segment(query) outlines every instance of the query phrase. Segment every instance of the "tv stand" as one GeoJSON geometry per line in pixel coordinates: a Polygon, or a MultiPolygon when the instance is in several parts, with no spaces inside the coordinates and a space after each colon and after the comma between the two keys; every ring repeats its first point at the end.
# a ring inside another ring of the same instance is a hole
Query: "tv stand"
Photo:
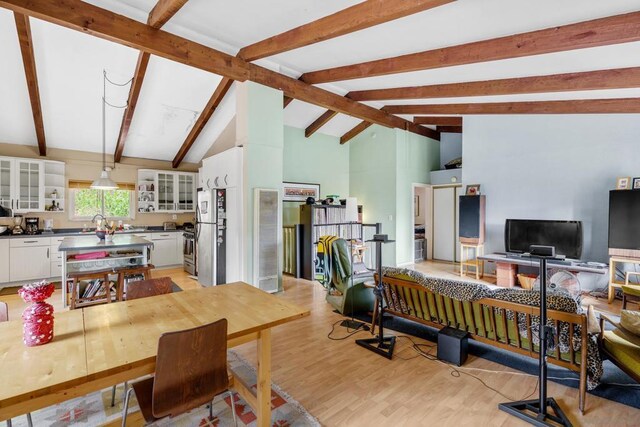
{"type": "MultiPolygon", "coordinates": [[[[496,266],[497,285],[504,287],[514,287],[516,283],[516,277],[519,266],[538,267],[540,263],[535,259],[523,256],[517,257],[493,253],[495,254],[480,255],[478,259],[489,262],[494,262],[496,266]]],[[[582,263],[568,260],[562,261],[558,260],[557,262],[549,263],[549,266],[558,269],[563,269],[574,273],[585,272],[599,274],[605,274],[608,270],[605,268],[587,266],[582,263]]],[[[637,261],[640,263],[640,259],[637,261]]]]}

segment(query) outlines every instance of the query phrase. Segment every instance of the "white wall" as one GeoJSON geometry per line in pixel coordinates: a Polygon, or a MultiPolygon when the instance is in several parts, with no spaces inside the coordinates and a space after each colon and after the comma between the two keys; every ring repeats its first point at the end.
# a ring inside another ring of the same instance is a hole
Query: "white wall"
{"type": "Polygon", "coordinates": [[[487,236],[486,253],[504,250],[504,222],[506,218],[521,218],[575,220],[583,220],[584,238],[583,260],[608,261],[608,192],[615,187],[616,176],[640,176],[640,115],[573,115],[465,116],[464,120],[463,169],[463,183],[480,183],[482,193],[486,195],[487,236]]]}
{"type": "MultiPolygon", "coordinates": [[[[445,169],[444,165],[450,161],[454,159],[458,158],[462,156],[462,143],[463,133],[441,133],[440,152],[440,168],[445,169]]],[[[466,126],[466,120],[464,125],[466,126]]],[[[463,166],[464,168],[464,161],[463,166]]]]}

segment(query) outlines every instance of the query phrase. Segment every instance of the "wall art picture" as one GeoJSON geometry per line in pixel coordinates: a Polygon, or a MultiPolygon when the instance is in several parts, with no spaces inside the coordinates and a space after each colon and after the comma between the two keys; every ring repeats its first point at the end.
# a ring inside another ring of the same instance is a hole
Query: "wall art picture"
{"type": "Polygon", "coordinates": [[[635,190],[639,190],[640,188],[640,177],[635,177],[634,179],[633,177],[633,181],[632,188],[635,190]]]}
{"type": "Polygon", "coordinates": [[[480,193],[480,184],[474,184],[472,185],[467,185],[466,188],[466,195],[473,195],[473,196],[481,194],[480,193]]]}
{"type": "Polygon", "coordinates": [[[318,184],[299,183],[289,182],[283,182],[283,201],[294,202],[305,202],[308,197],[314,197],[317,201],[320,197],[320,185],[318,184]]]}
{"type": "Polygon", "coordinates": [[[629,177],[618,177],[617,180],[616,189],[620,190],[624,190],[632,188],[631,187],[631,178],[629,177]]]}

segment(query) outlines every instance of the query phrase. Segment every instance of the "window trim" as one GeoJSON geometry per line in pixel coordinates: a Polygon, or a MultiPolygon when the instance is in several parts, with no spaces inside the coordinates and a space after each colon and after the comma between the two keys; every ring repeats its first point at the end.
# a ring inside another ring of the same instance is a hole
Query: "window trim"
{"type": "MultiPolygon", "coordinates": [[[[69,188],[69,221],[91,221],[92,216],[75,216],[75,191],[83,190],[83,188],[69,188]]],[[[129,211],[129,216],[123,217],[106,217],[110,220],[135,220],[136,207],[135,204],[136,200],[135,195],[135,190],[121,189],[125,191],[129,191],[130,200],[129,211]]],[[[104,215],[104,190],[97,190],[101,192],[101,205],[99,214],[104,215]]]]}

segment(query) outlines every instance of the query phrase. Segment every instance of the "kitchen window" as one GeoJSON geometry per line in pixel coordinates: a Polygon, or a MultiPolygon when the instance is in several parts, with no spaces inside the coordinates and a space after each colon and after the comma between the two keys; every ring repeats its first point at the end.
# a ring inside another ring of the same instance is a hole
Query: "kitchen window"
{"type": "Polygon", "coordinates": [[[110,220],[127,219],[133,219],[135,215],[134,190],[130,189],[128,185],[123,185],[119,184],[121,188],[114,190],[101,190],[91,189],[89,184],[74,182],[70,182],[69,196],[70,202],[69,211],[71,220],[89,220],[97,214],[101,214],[110,220]]]}

